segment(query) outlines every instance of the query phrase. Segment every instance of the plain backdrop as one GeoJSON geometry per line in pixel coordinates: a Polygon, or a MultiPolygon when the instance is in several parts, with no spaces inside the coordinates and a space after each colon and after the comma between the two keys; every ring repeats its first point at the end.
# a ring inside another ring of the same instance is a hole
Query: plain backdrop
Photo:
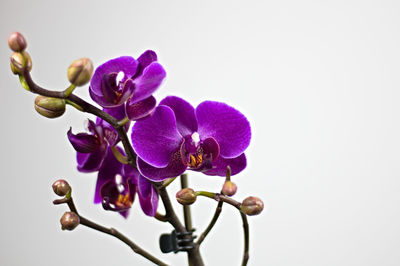
{"type": "MultiPolygon", "coordinates": [[[[195,106],[206,99],[222,101],[234,106],[247,116],[252,126],[252,142],[247,150],[248,168],[232,179],[239,185],[236,199],[240,200],[249,195],[259,196],[265,201],[265,210],[261,215],[249,218],[251,249],[249,265],[296,266],[376,266],[400,265],[400,139],[399,115],[400,79],[400,1],[294,1],[76,1],[19,1],[1,0],[0,5],[0,116],[1,120],[0,237],[0,264],[5,266],[24,265],[56,266],[83,265],[152,265],[118,240],[81,226],[72,232],[60,231],[59,219],[68,207],[51,205],[56,197],[51,190],[51,183],[58,178],[66,178],[73,187],[73,194],[80,214],[108,226],[114,226],[143,247],[172,265],[185,265],[186,254],[161,254],[158,246],[158,235],[172,231],[170,225],[160,223],[142,213],[137,201],[127,220],[92,203],[96,174],[83,174],[76,171],[75,154],[65,135],[71,125],[75,132],[83,131],[84,120],[91,117],[70,107],[62,118],[51,120],[39,116],[33,108],[34,95],[24,90],[9,69],[8,33],[21,31],[28,40],[28,49],[33,59],[32,75],[38,83],[49,88],[61,90],[67,87],[66,70],[72,61],[80,57],[90,57],[96,66],[111,58],[123,55],[139,56],[146,48],[155,50],[167,72],[167,79],[155,95],[158,101],[169,94],[184,97],[195,106]]],[[[240,216],[235,209],[225,205],[219,221],[201,248],[205,263],[209,265],[239,265],[242,256],[243,240],[240,216]]],[[[216,203],[202,197],[193,207],[194,224],[199,234],[210,221],[216,203]]],[[[219,191],[224,179],[190,172],[189,183],[197,190],[219,191]]],[[[76,93],[89,100],[87,86],[77,89],[76,93]]],[[[175,184],[169,189],[173,198],[179,186],[175,184]]],[[[174,203],[181,216],[181,207],[174,203]]]]}

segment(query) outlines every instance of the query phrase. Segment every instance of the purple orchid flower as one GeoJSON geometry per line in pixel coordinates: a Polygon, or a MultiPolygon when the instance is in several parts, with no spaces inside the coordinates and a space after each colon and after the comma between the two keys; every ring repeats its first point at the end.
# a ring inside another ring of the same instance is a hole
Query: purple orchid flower
{"type": "Polygon", "coordinates": [[[88,120],[88,125],[87,127],[90,134],[84,133],[73,134],[71,128],[67,134],[68,138],[73,147],[77,152],[77,161],[78,165],[77,167],[80,172],[93,172],[99,170],[104,160],[107,151],[108,143],[105,137],[105,133],[104,129],[101,125],[97,124],[90,120],[88,120]]]}
{"type": "Polygon", "coordinates": [[[137,120],[145,117],[153,111],[156,105],[156,100],[152,95],[161,84],[166,75],[164,68],[157,62],[157,56],[155,52],[148,50],[143,53],[137,60],[129,56],[123,56],[108,61],[101,65],[96,70],[91,80],[89,90],[91,98],[100,105],[105,108],[111,108],[124,105],[126,113],[130,120],[137,120]]]}
{"type": "MultiPolygon", "coordinates": [[[[99,170],[106,155],[107,147],[110,146],[115,146],[120,140],[117,131],[108,123],[101,119],[97,118],[96,123],[88,119],[88,123],[87,127],[90,134],[84,133],[73,134],[71,128],[67,134],[68,138],[77,153],[78,170],[82,172],[93,172],[99,170]]],[[[104,108],[103,110],[117,119],[122,119],[125,115],[125,110],[122,106],[114,108],[104,108]]],[[[125,125],[127,131],[129,128],[129,123],[125,125]]]]}
{"type": "MultiPolygon", "coordinates": [[[[123,217],[127,218],[131,207],[134,201],[136,192],[137,193],[141,207],[144,213],[149,216],[154,216],[157,210],[158,204],[158,192],[149,181],[139,174],[139,172],[130,165],[124,165],[117,161],[110,149],[109,148],[103,164],[99,171],[95,191],[94,204],[102,203],[104,209],[120,213],[123,217]]],[[[123,154],[122,149],[118,148],[121,153],[123,154]]]]}
{"type": "Polygon", "coordinates": [[[132,144],[138,156],[137,163],[140,173],[150,180],[157,182],[180,175],[188,169],[202,172],[207,175],[225,176],[227,165],[231,167],[232,175],[239,173],[246,167],[246,159],[244,152],[250,143],[251,135],[250,125],[245,116],[235,109],[223,103],[210,101],[201,102],[195,109],[187,102],[180,98],[174,96],[170,96],[162,100],[152,115],[135,123],[132,130],[132,144]]]}

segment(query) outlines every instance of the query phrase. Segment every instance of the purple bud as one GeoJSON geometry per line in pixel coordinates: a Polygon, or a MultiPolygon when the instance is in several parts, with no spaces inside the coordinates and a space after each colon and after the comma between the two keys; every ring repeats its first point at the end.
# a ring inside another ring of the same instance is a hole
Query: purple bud
{"type": "Polygon", "coordinates": [[[59,196],[64,196],[71,192],[71,188],[67,181],[62,179],[58,179],[60,180],[55,181],[52,186],[54,193],[58,195],[59,196]]]}
{"type": "Polygon", "coordinates": [[[14,32],[10,34],[8,38],[8,44],[11,50],[12,50],[15,52],[20,52],[26,49],[27,45],[27,43],[25,39],[21,33],[17,32],[14,32]]]}
{"type": "Polygon", "coordinates": [[[93,70],[94,70],[92,61],[88,58],[81,58],[76,60],[70,65],[68,69],[67,76],[70,82],[75,85],[78,86],[82,86],[89,82],[93,74],[93,70]]]}
{"type": "Polygon", "coordinates": [[[78,215],[74,212],[65,212],[63,216],[61,217],[60,221],[62,230],[69,230],[69,231],[73,230],[79,225],[80,221],[80,219],[78,215]]]}
{"type": "Polygon", "coordinates": [[[36,111],[40,114],[48,118],[56,118],[62,116],[64,113],[66,108],[66,104],[64,99],[48,97],[40,95],[36,97],[34,106],[36,111]]]}
{"type": "Polygon", "coordinates": [[[242,204],[241,205],[241,211],[247,215],[251,216],[253,215],[257,215],[262,212],[263,208],[264,208],[264,204],[260,198],[250,196],[243,200],[242,204]]]}
{"type": "Polygon", "coordinates": [[[237,188],[236,184],[231,181],[227,180],[229,181],[225,181],[225,182],[222,189],[222,194],[223,194],[227,196],[232,196],[236,193],[237,189],[237,188]]]}
{"type": "Polygon", "coordinates": [[[190,188],[184,188],[176,193],[176,198],[179,203],[183,205],[189,205],[193,204],[196,200],[197,196],[194,190],[190,188]]]}

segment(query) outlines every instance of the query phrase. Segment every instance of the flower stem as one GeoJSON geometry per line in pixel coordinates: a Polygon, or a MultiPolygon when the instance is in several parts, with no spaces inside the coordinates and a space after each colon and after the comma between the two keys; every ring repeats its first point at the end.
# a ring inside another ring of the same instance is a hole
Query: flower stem
{"type": "Polygon", "coordinates": [[[122,154],[121,153],[116,146],[112,146],[110,147],[112,152],[114,156],[120,163],[124,164],[128,164],[128,160],[127,157],[122,154]]]}
{"type": "Polygon", "coordinates": [[[115,237],[123,242],[127,245],[136,253],[142,256],[156,264],[166,266],[168,265],[152,255],[140,247],[120,232],[113,228],[107,228],[92,221],[78,214],[77,210],[73,201],[72,197],[66,198],[56,200],[52,203],[57,204],[67,203],[71,211],[76,213],[80,219],[80,224],[98,231],[115,237]]]}
{"type": "MultiPolygon", "coordinates": [[[[241,203],[231,198],[220,193],[214,193],[203,191],[199,191],[195,193],[200,196],[203,196],[214,199],[214,200],[218,201],[222,208],[222,202],[228,203],[228,204],[233,206],[237,209],[238,209],[241,216],[242,220],[244,235],[244,252],[242,262],[242,266],[246,266],[249,259],[249,227],[246,214],[245,214],[240,211],[241,203]]],[[[218,206],[215,214],[210,224],[205,231],[200,237],[197,243],[199,246],[205,237],[211,229],[215,223],[219,215],[218,206]]]]}
{"type": "Polygon", "coordinates": [[[71,84],[64,92],[64,96],[67,97],[75,90],[76,86],[77,85],[71,84]]]}
{"type": "Polygon", "coordinates": [[[123,126],[131,121],[130,120],[126,115],[126,117],[118,121],[118,125],[121,126],[123,126]]]}
{"type": "Polygon", "coordinates": [[[82,112],[84,112],[84,109],[80,106],[73,102],[67,99],[65,100],[66,104],[68,104],[72,106],[78,110],[82,112]]]}
{"type": "Polygon", "coordinates": [[[197,196],[202,196],[207,197],[212,199],[216,199],[215,198],[217,194],[218,193],[214,193],[205,191],[197,191],[195,192],[197,196]]]}
{"type": "MultiPolygon", "coordinates": [[[[183,205],[183,209],[185,226],[187,231],[190,231],[192,228],[192,221],[191,210],[190,205],[183,205]]],[[[183,189],[188,187],[188,178],[187,174],[183,174],[180,176],[181,182],[181,188],[183,189]]]]}
{"type": "MultiPolygon", "coordinates": [[[[181,232],[183,233],[187,232],[186,228],[182,224],[178,217],[177,217],[172,205],[167,191],[165,187],[161,185],[162,186],[158,186],[158,188],[159,194],[161,198],[165,208],[166,214],[165,216],[168,222],[174,227],[177,232],[181,232]]],[[[195,248],[191,249],[188,250],[189,261],[189,265],[192,266],[204,266],[204,263],[201,256],[198,248],[197,247],[196,242],[195,244],[195,248]]]]}
{"type": "Polygon", "coordinates": [[[173,177],[175,178],[170,178],[164,181],[162,185],[162,187],[166,188],[168,186],[174,181],[176,181],[174,180],[178,177],[173,177]]]}
{"type": "Polygon", "coordinates": [[[244,250],[242,262],[242,266],[246,266],[249,259],[249,227],[247,219],[247,217],[244,213],[240,212],[242,220],[244,235],[244,250]]]}
{"type": "Polygon", "coordinates": [[[158,212],[156,212],[155,216],[153,217],[159,221],[163,222],[167,222],[166,216],[161,214],[158,212]]]}

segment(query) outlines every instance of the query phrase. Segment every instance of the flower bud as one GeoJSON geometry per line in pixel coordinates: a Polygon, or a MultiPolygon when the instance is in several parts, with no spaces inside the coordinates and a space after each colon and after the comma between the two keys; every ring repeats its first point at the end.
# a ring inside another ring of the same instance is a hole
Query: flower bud
{"type": "Polygon", "coordinates": [[[71,192],[71,188],[67,181],[62,179],[58,179],[60,180],[55,181],[52,186],[54,193],[58,195],[59,196],[64,196],[71,192]]]}
{"type": "Polygon", "coordinates": [[[264,208],[264,204],[260,198],[250,196],[243,200],[242,204],[241,205],[241,211],[247,215],[251,216],[253,215],[257,215],[262,212],[263,208],[264,208]]]}
{"type": "Polygon", "coordinates": [[[30,55],[25,51],[21,51],[23,52],[15,52],[11,55],[10,59],[10,63],[11,69],[14,74],[22,74],[25,69],[28,69],[26,70],[31,71],[32,67],[32,61],[30,55]]]}
{"type": "Polygon", "coordinates": [[[25,39],[21,33],[18,32],[14,32],[10,34],[8,38],[8,44],[11,50],[12,50],[15,52],[21,52],[25,50],[27,46],[27,43],[25,39]]]}
{"type": "Polygon", "coordinates": [[[223,194],[228,196],[232,196],[236,193],[237,189],[237,188],[236,184],[231,181],[227,180],[227,182],[226,180],[223,186],[222,191],[223,194]]]}
{"type": "Polygon", "coordinates": [[[80,219],[78,215],[74,212],[65,212],[63,216],[61,217],[60,221],[62,230],[68,230],[70,231],[74,229],[79,225],[80,221],[80,219]]]}
{"type": "Polygon", "coordinates": [[[43,96],[42,97],[41,95],[36,97],[35,102],[35,110],[40,114],[48,118],[56,118],[62,116],[64,113],[66,108],[66,104],[64,99],[55,98],[43,96]]]}
{"type": "Polygon", "coordinates": [[[94,68],[92,63],[90,59],[86,58],[81,58],[76,60],[70,65],[68,69],[67,76],[72,85],[73,84],[77,86],[81,86],[89,82],[92,76],[94,68]]]}
{"type": "Polygon", "coordinates": [[[194,190],[190,188],[184,188],[176,193],[176,198],[179,203],[183,205],[188,205],[193,204],[196,200],[197,196],[194,190]]]}

